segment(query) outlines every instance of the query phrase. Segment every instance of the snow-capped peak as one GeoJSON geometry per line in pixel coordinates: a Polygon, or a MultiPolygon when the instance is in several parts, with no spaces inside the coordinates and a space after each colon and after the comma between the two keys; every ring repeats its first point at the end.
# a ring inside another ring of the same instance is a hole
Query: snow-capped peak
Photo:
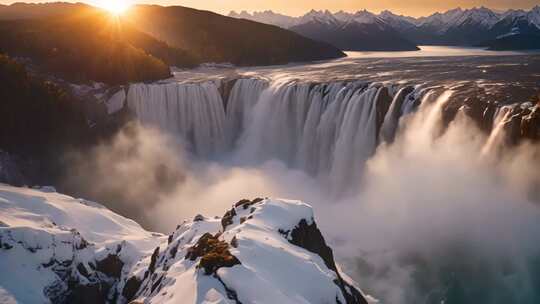
{"type": "Polygon", "coordinates": [[[528,13],[525,11],[520,9],[516,10],[515,9],[511,9],[501,14],[501,17],[504,18],[515,18],[524,16],[528,13]]]}
{"type": "Polygon", "coordinates": [[[334,15],[338,20],[342,21],[346,21],[352,18],[353,14],[348,12],[346,12],[342,10],[338,11],[339,12],[334,13],[334,15]]]}
{"type": "Polygon", "coordinates": [[[453,25],[459,25],[469,20],[481,25],[487,28],[491,27],[500,20],[500,15],[487,8],[483,7],[477,8],[476,7],[471,9],[465,10],[460,16],[455,19],[453,25]]]}
{"type": "Polygon", "coordinates": [[[279,26],[284,28],[288,28],[297,24],[298,18],[293,17],[273,12],[272,10],[268,10],[260,12],[254,12],[251,14],[243,10],[241,13],[236,13],[235,11],[231,11],[228,16],[235,18],[240,18],[273,25],[279,26]]]}
{"type": "Polygon", "coordinates": [[[415,18],[402,15],[397,15],[388,10],[384,10],[377,16],[381,19],[394,28],[397,29],[409,28],[414,26],[419,22],[415,18]]]}
{"type": "Polygon", "coordinates": [[[395,18],[404,19],[410,21],[416,20],[415,19],[415,18],[402,15],[398,15],[388,10],[384,10],[383,12],[382,10],[378,16],[378,17],[383,18],[395,18]]]}
{"type": "Polygon", "coordinates": [[[231,17],[238,18],[242,18],[249,19],[253,17],[253,16],[246,11],[244,10],[239,13],[238,13],[234,10],[229,13],[230,18],[231,17]]]}
{"type": "Polygon", "coordinates": [[[460,17],[463,11],[459,6],[458,8],[447,11],[443,13],[438,12],[431,15],[431,16],[419,18],[419,25],[421,26],[442,27],[440,26],[448,27],[448,25],[454,23],[456,19],[460,17]]]}
{"type": "Polygon", "coordinates": [[[327,24],[334,24],[338,23],[338,21],[334,15],[328,10],[322,10],[318,11],[316,10],[312,10],[300,18],[299,19],[298,24],[302,24],[314,21],[327,24]]]}
{"type": "Polygon", "coordinates": [[[529,22],[530,23],[535,25],[536,27],[540,29],[540,5],[538,5],[533,8],[527,13],[527,18],[529,22]]]}
{"type": "Polygon", "coordinates": [[[376,23],[381,21],[376,15],[366,10],[360,10],[362,11],[357,11],[352,17],[355,22],[361,23],[365,23],[369,24],[376,23]]]}
{"type": "Polygon", "coordinates": [[[485,7],[474,8],[468,9],[457,8],[443,13],[437,13],[425,18],[419,18],[419,26],[427,26],[437,28],[437,32],[440,34],[446,32],[451,28],[460,26],[464,24],[471,24],[483,27],[484,28],[490,28],[501,19],[501,15],[485,7]]]}
{"type": "Polygon", "coordinates": [[[340,10],[334,14],[335,18],[343,22],[346,22],[353,18],[353,16],[354,14],[340,10]]]}

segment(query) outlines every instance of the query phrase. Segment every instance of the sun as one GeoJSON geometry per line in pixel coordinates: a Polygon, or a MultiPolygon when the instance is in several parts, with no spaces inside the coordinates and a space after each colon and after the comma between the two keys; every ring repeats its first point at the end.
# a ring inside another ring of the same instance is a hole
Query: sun
{"type": "Polygon", "coordinates": [[[120,15],[126,12],[130,7],[132,5],[131,1],[127,0],[97,0],[99,1],[95,1],[97,6],[98,6],[106,10],[115,15],[120,15]]]}

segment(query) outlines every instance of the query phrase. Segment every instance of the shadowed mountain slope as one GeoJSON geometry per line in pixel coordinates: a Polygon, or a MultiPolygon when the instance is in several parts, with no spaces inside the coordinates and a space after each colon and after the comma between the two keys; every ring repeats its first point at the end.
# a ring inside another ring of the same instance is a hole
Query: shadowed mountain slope
{"type": "Polygon", "coordinates": [[[226,62],[238,65],[270,65],[294,62],[329,59],[342,57],[346,55],[329,44],[317,42],[281,28],[251,21],[232,18],[206,11],[197,10],[178,6],[166,7],[151,5],[141,5],[133,8],[127,13],[125,19],[131,22],[141,30],[175,47],[186,50],[192,54],[195,54],[205,62],[226,62]]]}

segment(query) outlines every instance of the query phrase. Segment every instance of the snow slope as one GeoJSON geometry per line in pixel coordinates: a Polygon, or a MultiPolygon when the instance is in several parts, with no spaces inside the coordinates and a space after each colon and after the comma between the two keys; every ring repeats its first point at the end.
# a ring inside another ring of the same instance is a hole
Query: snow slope
{"type": "MultiPolygon", "coordinates": [[[[53,297],[53,302],[67,301],[68,281],[73,280],[90,285],[97,282],[109,281],[109,275],[97,276],[85,275],[98,266],[112,254],[119,257],[124,265],[129,265],[147,254],[163,240],[163,236],[145,231],[135,222],[118,215],[98,204],[55,193],[53,188],[45,188],[38,190],[12,187],[0,184],[0,288],[0,299],[8,297],[19,303],[46,303],[53,297]]],[[[129,271],[127,266],[122,270],[129,271]]]]}
{"type": "Polygon", "coordinates": [[[307,204],[297,201],[270,199],[243,200],[237,203],[223,217],[207,218],[199,215],[191,221],[185,221],[168,237],[146,231],[133,221],[118,215],[98,204],[55,193],[53,188],[34,189],[18,188],[0,184],[0,302],[5,303],[186,303],[369,303],[351,280],[340,274],[332,253],[315,223],[312,208],[307,204]]]}

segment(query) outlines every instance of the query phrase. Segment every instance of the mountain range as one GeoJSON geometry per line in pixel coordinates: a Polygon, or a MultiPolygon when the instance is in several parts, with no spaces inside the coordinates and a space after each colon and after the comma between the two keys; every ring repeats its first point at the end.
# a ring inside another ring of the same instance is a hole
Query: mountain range
{"type": "Polygon", "coordinates": [[[259,22],[271,24],[285,28],[312,39],[326,42],[346,51],[404,51],[419,50],[415,44],[404,37],[394,28],[389,24],[377,16],[366,11],[362,11],[352,14],[341,11],[334,14],[329,11],[317,11],[313,10],[305,15],[297,18],[274,13],[271,11],[250,14],[244,11],[240,13],[231,12],[229,16],[237,18],[247,19],[259,22]]]}
{"type": "Polygon", "coordinates": [[[509,10],[505,12],[498,12],[485,7],[466,9],[458,8],[441,13],[436,13],[426,17],[417,18],[395,14],[389,11],[385,11],[375,14],[365,10],[352,13],[341,11],[334,13],[327,11],[317,11],[313,10],[300,17],[292,17],[268,11],[249,13],[245,11],[240,13],[232,12],[228,16],[256,21],[283,27],[307,36],[313,39],[328,42],[344,50],[399,50],[410,49],[410,45],[427,45],[485,46],[494,49],[521,49],[540,48],[540,5],[528,11],[522,10],[509,10]],[[352,31],[355,43],[349,44],[352,31]]]}
{"type": "Polygon", "coordinates": [[[15,58],[29,59],[31,64],[42,71],[72,82],[96,81],[111,84],[120,84],[139,81],[151,81],[170,77],[170,66],[190,68],[202,63],[231,63],[237,65],[270,65],[337,58],[345,56],[339,49],[326,43],[312,40],[290,31],[270,25],[227,17],[215,13],[177,6],[137,5],[121,16],[114,16],[102,9],[83,4],[58,3],[36,4],[17,3],[7,6],[0,6],[0,52],[15,58]]]}

